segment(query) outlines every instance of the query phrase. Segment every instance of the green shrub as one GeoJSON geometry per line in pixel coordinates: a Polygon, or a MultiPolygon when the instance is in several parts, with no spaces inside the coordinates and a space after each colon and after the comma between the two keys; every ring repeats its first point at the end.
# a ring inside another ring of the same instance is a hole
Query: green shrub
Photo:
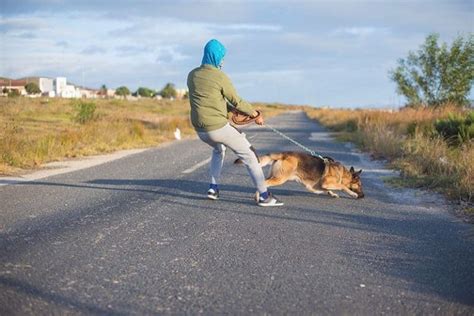
{"type": "Polygon", "coordinates": [[[474,138],[474,111],[470,111],[465,118],[458,114],[449,114],[447,119],[440,119],[436,120],[434,126],[438,134],[447,140],[450,144],[454,145],[458,145],[469,141],[474,138]]]}
{"type": "Polygon", "coordinates": [[[412,122],[407,125],[407,135],[411,137],[414,137],[417,133],[421,133],[422,135],[430,137],[434,135],[438,135],[436,132],[432,122],[428,122],[424,121],[420,122],[414,121],[416,122],[412,122]]]}
{"type": "Polygon", "coordinates": [[[94,119],[94,115],[96,108],[96,104],[93,102],[89,102],[79,101],[74,104],[75,110],[74,120],[80,124],[84,124],[94,119]]]}
{"type": "Polygon", "coordinates": [[[17,97],[21,95],[19,91],[20,90],[12,89],[9,91],[8,92],[8,97],[17,97]]]}
{"type": "Polygon", "coordinates": [[[357,121],[356,119],[351,119],[346,122],[345,130],[348,132],[354,132],[358,130],[358,126],[357,121]]]}

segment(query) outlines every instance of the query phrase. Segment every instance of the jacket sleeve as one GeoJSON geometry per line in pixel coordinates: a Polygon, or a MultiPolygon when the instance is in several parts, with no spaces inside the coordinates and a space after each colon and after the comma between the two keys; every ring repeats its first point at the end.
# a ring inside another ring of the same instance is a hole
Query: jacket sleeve
{"type": "Polygon", "coordinates": [[[250,104],[244,100],[238,95],[229,78],[223,73],[222,80],[222,90],[221,90],[224,97],[229,102],[240,111],[245,113],[249,115],[253,114],[254,110],[251,104],[250,104]]]}

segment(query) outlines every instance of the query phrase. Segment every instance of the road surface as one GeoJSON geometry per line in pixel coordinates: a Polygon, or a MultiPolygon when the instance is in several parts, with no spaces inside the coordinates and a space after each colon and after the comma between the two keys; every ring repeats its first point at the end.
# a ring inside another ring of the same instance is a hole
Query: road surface
{"type": "MultiPolygon", "coordinates": [[[[254,189],[244,167],[232,165],[235,154],[228,152],[224,166],[220,201],[209,201],[204,197],[208,185],[207,166],[211,148],[198,140],[184,140],[89,168],[33,181],[0,187],[0,315],[80,314],[140,315],[163,314],[308,314],[329,315],[340,314],[363,315],[384,314],[469,315],[474,313],[474,249],[473,228],[450,214],[442,198],[427,192],[391,188],[383,183],[383,178],[396,175],[346,144],[335,142],[324,128],[308,119],[301,111],[269,120],[270,124],[318,152],[363,170],[362,177],[366,199],[354,200],[341,193],[340,199],[310,193],[297,183],[288,183],[272,190],[286,205],[278,208],[259,208],[252,200],[254,189]]],[[[298,149],[292,144],[264,127],[253,126],[244,130],[259,153],[298,149]]]]}

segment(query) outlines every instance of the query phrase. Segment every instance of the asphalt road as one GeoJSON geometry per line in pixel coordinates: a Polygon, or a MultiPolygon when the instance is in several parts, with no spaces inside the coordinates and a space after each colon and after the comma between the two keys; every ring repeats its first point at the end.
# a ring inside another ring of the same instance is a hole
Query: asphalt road
{"type": "MultiPolygon", "coordinates": [[[[364,169],[362,176],[366,198],[355,201],[342,193],[339,199],[311,194],[295,182],[272,189],[285,203],[285,207],[260,209],[252,200],[253,188],[245,168],[232,165],[235,155],[229,151],[224,167],[220,201],[210,201],[205,198],[208,182],[206,159],[210,156],[210,148],[198,140],[184,140],[97,166],[35,181],[0,187],[0,315],[82,314],[265,314],[372,315],[387,314],[474,315],[474,242],[472,225],[464,224],[448,212],[447,207],[440,197],[426,192],[391,188],[383,184],[383,177],[396,175],[347,145],[335,142],[321,126],[307,119],[303,113],[297,112],[268,121],[273,126],[322,154],[331,156],[347,165],[364,169]]],[[[294,145],[265,128],[254,126],[244,130],[259,153],[297,149],[294,145]]]]}

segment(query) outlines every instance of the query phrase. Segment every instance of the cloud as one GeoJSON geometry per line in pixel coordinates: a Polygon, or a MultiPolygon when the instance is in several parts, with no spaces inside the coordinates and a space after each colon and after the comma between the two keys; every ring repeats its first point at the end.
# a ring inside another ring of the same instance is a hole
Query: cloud
{"type": "Polygon", "coordinates": [[[15,77],[32,75],[67,76],[69,81],[81,83],[83,71],[86,86],[106,84],[110,86],[126,85],[132,88],[140,85],[156,88],[173,81],[178,87],[186,86],[186,74],[200,63],[203,46],[209,38],[219,38],[228,49],[224,71],[230,75],[244,98],[255,101],[277,101],[293,103],[327,104],[376,103],[391,98],[395,90],[387,75],[387,70],[410,50],[416,50],[429,32],[439,32],[443,41],[450,41],[461,32],[472,32],[473,5],[466,1],[455,0],[447,2],[427,0],[399,1],[294,1],[290,7],[285,1],[206,1],[164,0],[159,2],[144,0],[116,0],[112,6],[108,1],[14,0],[3,0],[0,27],[1,52],[0,75],[15,77]]]}
{"type": "Polygon", "coordinates": [[[157,57],[156,61],[161,64],[165,64],[172,63],[181,62],[185,60],[190,59],[190,56],[183,53],[175,46],[171,46],[163,47],[164,46],[157,48],[157,57]]]}
{"type": "Polygon", "coordinates": [[[82,50],[81,53],[84,54],[90,55],[93,54],[102,54],[106,53],[107,50],[105,48],[97,46],[98,45],[90,45],[82,50]]]}
{"type": "Polygon", "coordinates": [[[47,24],[39,18],[31,18],[20,16],[21,17],[16,17],[4,18],[0,19],[0,33],[14,33],[20,31],[29,31],[33,30],[37,31],[44,28],[47,24]]]}
{"type": "Polygon", "coordinates": [[[278,25],[255,24],[247,24],[243,23],[241,24],[234,24],[222,25],[218,24],[212,25],[213,28],[222,30],[243,31],[266,31],[277,32],[282,30],[282,26],[278,25]]]}
{"type": "Polygon", "coordinates": [[[150,49],[141,45],[123,45],[115,48],[115,50],[118,54],[120,56],[131,56],[139,54],[149,53],[150,49]]]}
{"type": "Polygon", "coordinates": [[[333,34],[337,35],[342,34],[346,35],[359,36],[365,36],[372,35],[376,33],[385,33],[389,30],[387,28],[367,27],[345,27],[343,28],[339,28],[334,31],[333,34]]]}
{"type": "Polygon", "coordinates": [[[69,43],[67,41],[61,40],[60,41],[56,41],[55,44],[58,47],[66,48],[69,47],[69,43]]]}
{"type": "Polygon", "coordinates": [[[37,35],[32,32],[25,32],[21,33],[17,35],[15,35],[16,37],[24,39],[32,39],[37,38],[37,35]]]}

